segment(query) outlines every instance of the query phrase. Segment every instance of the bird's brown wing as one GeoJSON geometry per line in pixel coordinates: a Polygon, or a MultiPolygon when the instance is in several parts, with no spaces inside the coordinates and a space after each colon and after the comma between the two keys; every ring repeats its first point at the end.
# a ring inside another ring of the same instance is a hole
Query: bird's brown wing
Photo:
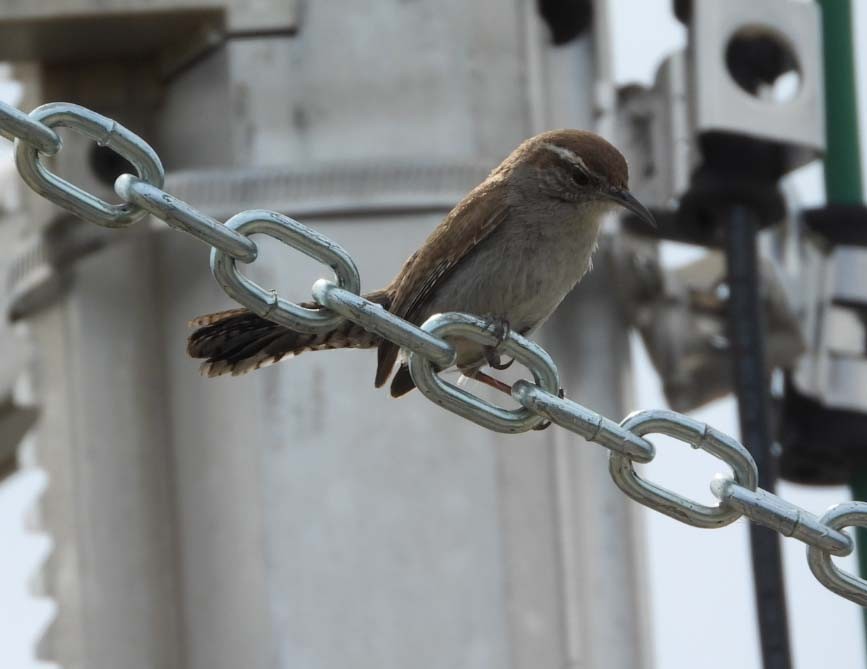
{"type": "MultiPolygon", "coordinates": [[[[506,215],[507,207],[502,181],[489,179],[478,186],[465,197],[433,231],[423,246],[408,259],[397,276],[389,287],[393,296],[390,311],[396,315],[417,324],[417,318],[436,287],[466,256],[502,222],[506,215]]],[[[375,382],[376,387],[382,386],[390,374],[398,355],[399,348],[391,342],[383,341],[378,348],[378,364],[375,382]]],[[[413,386],[404,379],[401,384],[403,392],[410,390],[413,386]]],[[[392,395],[398,389],[392,387],[392,395]]]]}

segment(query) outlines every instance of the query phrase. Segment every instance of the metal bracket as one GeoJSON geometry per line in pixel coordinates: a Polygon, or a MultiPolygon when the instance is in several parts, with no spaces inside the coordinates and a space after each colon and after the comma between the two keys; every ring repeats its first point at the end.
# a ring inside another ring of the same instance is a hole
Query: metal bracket
{"type": "MultiPolygon", "coordinates": [[[[718,252],[711,252],[699,260],[674,270],[663,269],[654,253],[644,245],[621,248],[616,260],[620,266],[619,275],[628,277],[624,284],[633,295],[624,295],[628,316],[641,335],[653,364],[661,378],[667,401],[678,412],[690,411],[732,391],[731,364],[726,320],[727,298],[724,257],[718,252]]],[[[763,300],[768,330],[768,368],[792,366],[805,348],[796,307],[785,288],[779,271],[770,260],[764,259],[761,266],[763,300]]]]}

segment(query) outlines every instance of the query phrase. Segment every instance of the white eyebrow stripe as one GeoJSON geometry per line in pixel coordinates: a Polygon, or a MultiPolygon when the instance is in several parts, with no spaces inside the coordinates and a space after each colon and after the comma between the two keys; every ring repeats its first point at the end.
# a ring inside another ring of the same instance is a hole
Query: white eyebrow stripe
{"type": "Polygon", "coordinates": [[[546,142],[541,145],[556,154],[562,158],[578,167],[588,174],[592,174],[583,159],[570,150],[560,146],[546,142]]]}

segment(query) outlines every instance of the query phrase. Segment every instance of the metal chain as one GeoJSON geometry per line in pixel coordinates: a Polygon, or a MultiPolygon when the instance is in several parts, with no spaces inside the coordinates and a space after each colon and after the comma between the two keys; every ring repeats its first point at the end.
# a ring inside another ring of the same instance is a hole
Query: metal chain
{"type": "Polygon", "coordinates": [[[360,277],[351,256],[332,240],[282,214],[261,210],[245,211],[222,223],[161,190],[164,172],[158,156],[145,141],[116,122],[80,106],[66,103],[45,104],[28,115],[0,102],[0,134],[15,141],[16,166],[24,181],[39,194],[82,218],[107,227],[124,227],[149,214],[211,246],[211,269],[218,283],[231,298],[263,317],[301,332],[316,333],[333,329],[348,320],[408,351],[411,376],[422,393],[438,405],[490,430],[507,433],[522,433],[548,421],[610,450],[610,475],[623,492],[643,505],[695,527],[718,528],[743,517],[807,544],[807,561],[815,577],[832,592],[867,608],[867,581],[840,570],[830,557],[850,555],[855,545],[843,528],[867,525],[867,502],[847,502],[832,507],[820,518],[757,486],[757,468],[750,453],[735,439],[689,417],[668,410],[638,411],[617,423],[559,395],[559,374],[544,348],[511,331],[499,349],[528,367],[535,381],[519,380],[513,385],[511,395],[522,407],[511,411],[492,404],[442,379],[438,372],[454,364],[456,352],[444,337],[468,338],[485,345],[499,344],[494,325],[477,317],[458,313],[436,314],[419,328],[360,296],[360,277]],[[708,507],[644,479],[635,472],[635,464],[651,462],[656,447],[644,437],[650,433],[663,433],[712,454],[731,469],[734,477],[719,475],[709,484],[720,504],[708,507]],[[313,285],[313,297],[324,309],[312,310],[301,307],[256,284],[238,271],[237,262],[253,263],[259,251],[249,235],[263,233],[331,267],[338,283],[321,279],[313,285]],[[41,161],[63,149],[56,126],[82,133],[128,159],[139,175],[121,175],[114,187],[123,204],[112,205],[51,173],[41,161]]]}

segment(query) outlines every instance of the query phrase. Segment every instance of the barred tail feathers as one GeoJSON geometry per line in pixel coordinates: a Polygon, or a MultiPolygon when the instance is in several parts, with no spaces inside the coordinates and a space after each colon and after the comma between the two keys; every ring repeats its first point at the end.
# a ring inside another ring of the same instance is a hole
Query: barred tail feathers
{"type": "MultiPolygon", "coordinates": [[[[205,315],[191,321],[189,326],[197,328],[188,338],[187,351],[190,357],[204,359],[200,369],[203,375],[211,377],[228,374],[240,375],[307,351],[312,351],[345,348],[373,348],[379,344],[380,338],[347,320],[333,331],[317,334],[300,333],[270,321],[242,308],[205,315]]],[[[385,291],[378,291],[364,296],[387,309],[390,302],[390,295],[385,291]]],[[[318,308],[316,304],[304,303],[305,308],[318,308]]]]}

